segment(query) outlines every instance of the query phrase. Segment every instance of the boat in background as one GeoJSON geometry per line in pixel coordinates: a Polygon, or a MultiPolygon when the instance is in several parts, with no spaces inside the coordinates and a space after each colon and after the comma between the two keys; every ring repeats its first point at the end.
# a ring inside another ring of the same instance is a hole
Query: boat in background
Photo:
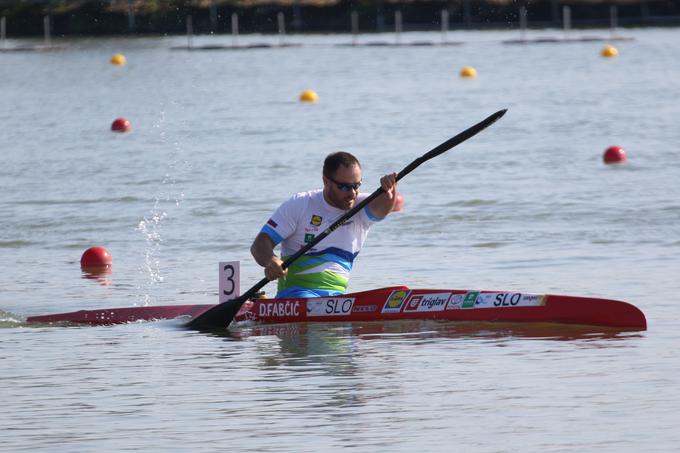
{"type": "MultiPolygon", "coordinates": [[[[332,297],[273,299],[255,299],[245,302],[234,319],[235,323],[245,321],[254,324],[375,321],[422,319],[450,321],[516,322],[553,323],[606,327],[630,330],[646,330],[647,325],[645,316],[641,310],[626,302],[608,299],[547,294],[542,295],[510,291],[469,290],[453,289],[411,289],[405,286],[394,286],[332,297]]],[[[102,325],[181,318],[192,319],[215,305],[171,305],[88,310],[29,317],[27,323],[60,323],[102,325]]]]}

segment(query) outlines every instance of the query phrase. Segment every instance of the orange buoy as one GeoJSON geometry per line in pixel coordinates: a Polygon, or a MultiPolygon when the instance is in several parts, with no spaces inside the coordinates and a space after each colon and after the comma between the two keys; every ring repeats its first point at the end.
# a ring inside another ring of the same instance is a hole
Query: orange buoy
{"type": "Polygon", "coordinates": [[[622,163],[626,161],[626,154],[624,149],[619,146],[611,146],[606,149],[603,156],[603,160],[605,164],[618,164],[622,163]]]}
{"type": "Polygon", "coordinates": [[[474,78],[477,76],[477,72],[475,68],[470,66],[464,66],[460,71],[459,75],[463,78],[474,78]]]}
{"type": "Polygon", "coordinates": [[[122,66],[126,64],[126,59],[124,55],[122,54],[116,54],[111,57],[110,62],[112,64],[118,66],[122,66]]]}
{"type": "Polygon", "coordinates": [[[127,119],[120,117],[121,118],[116,118],[113,122],[111,126],[111,130],[115,132],[129,132],[131,129],[131,123],[127,119]]]}
{"type": "Polygon", "coordinates": [[[112,257],[109,251],[105,248],[101,246],[95,246],[89,248],[82,254],[80,262],[83,269],[98,269],[107,268],[112,265],[112,257]]]}
{"type": "Polygon", "coordinates": [[[605,58],[612,58],[618,56],[618,51],[616,47],[610,45],[606,45],[601,51],[601,56],[605,58]]]}
{"type": "Polygon", "coordinates": [[[305,102],[312,103],[317,102],[319,97],[317,93],[315,91],[311,90],[305,90],[300,94],[299,99],[301,102],[305,102]]]}

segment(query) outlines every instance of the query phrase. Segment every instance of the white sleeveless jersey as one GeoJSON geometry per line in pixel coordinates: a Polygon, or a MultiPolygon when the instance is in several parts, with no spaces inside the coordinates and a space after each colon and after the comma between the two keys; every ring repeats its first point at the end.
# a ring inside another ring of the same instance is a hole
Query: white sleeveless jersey
{"type": "MultiPolygon", "coordinates": [[[[292,264],[288,269],[288,278],[279,280],[279,292],[292,288],[301,288],[345,292],[354,260],[362,247],[372,224],[382,219],[375,217],[366,206],[292,264]]],[[[281,243],[281,256],[284,260],[295,253],[324,231],[346,212],[328,204],[323,197],[323,190],[298,193],[282,204],[263,227],[261,231],[269,235],[275,244],[281,243]]],[[[369,195],[361,194],[357,197],[357,204],[369,195]]]]}

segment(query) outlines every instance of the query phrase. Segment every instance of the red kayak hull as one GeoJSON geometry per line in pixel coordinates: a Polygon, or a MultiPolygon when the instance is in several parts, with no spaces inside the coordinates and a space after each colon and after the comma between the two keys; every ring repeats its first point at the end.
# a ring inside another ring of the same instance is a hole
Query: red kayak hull
{"type": "Polygon", "coordinates": [[[27,323],[65,323],[99,325],[108,325],[142,321],[151,321],[167,319],[173,319],[185,316],[191,318],[202,313],[215,305],[202,304],[204,305],[181,305],[159,306],[130,307],[90,310],[81,310],[73,312],[46,315],[32,316],[27,318],[27,323]]]}
{"type": "MultiPolygon", "coordinates": [[[[545,294],[541,295],[508,291],[477,291],[453,289],[412,289],[403,286],[385,288],[324,298],[258,299],[245,302],[234,321],[248,321],[259,324],[302,322],[338,322],[425,319],[453,321],[516,322],[541,322],[597,326],[638,330],[645,330],[647,326],[645,315],[636,307],[626,302],[606,299],[545,294]]],[[[87,310],[66,313],[28,317],[27,323],[67,323],[104,325],[185,317],[191,319],[214,305],[177,305],[173,306],[156,306],[87,310]]]]}

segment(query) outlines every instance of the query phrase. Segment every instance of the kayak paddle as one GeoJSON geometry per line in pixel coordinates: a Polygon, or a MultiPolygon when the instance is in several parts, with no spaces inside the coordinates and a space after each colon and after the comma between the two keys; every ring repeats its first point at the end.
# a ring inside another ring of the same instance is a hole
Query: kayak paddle
{"type": "MultiPolygon", "coordinates": [[[[265,277],[241,296],[216,305],[204,312],[187,323],[186,327],[198,330],[213,330],[226,328],[231,322],[243,304],[252,297],[270,281],[265,277]]],[[[482,121],[451,138],[415,160],[399,172],[396,179],[400,180],[423,163],[445,152],[477,134],[498,120],[506,113],[507,109],[503,109],[491,115],[482,121]]],[[[282,268],[286,269],[295,261],[380,195],[385,192],[380,186],[376,191],[349,210],[319,235],[293,255],[287,258],[282,264],[282,268]]]]}

